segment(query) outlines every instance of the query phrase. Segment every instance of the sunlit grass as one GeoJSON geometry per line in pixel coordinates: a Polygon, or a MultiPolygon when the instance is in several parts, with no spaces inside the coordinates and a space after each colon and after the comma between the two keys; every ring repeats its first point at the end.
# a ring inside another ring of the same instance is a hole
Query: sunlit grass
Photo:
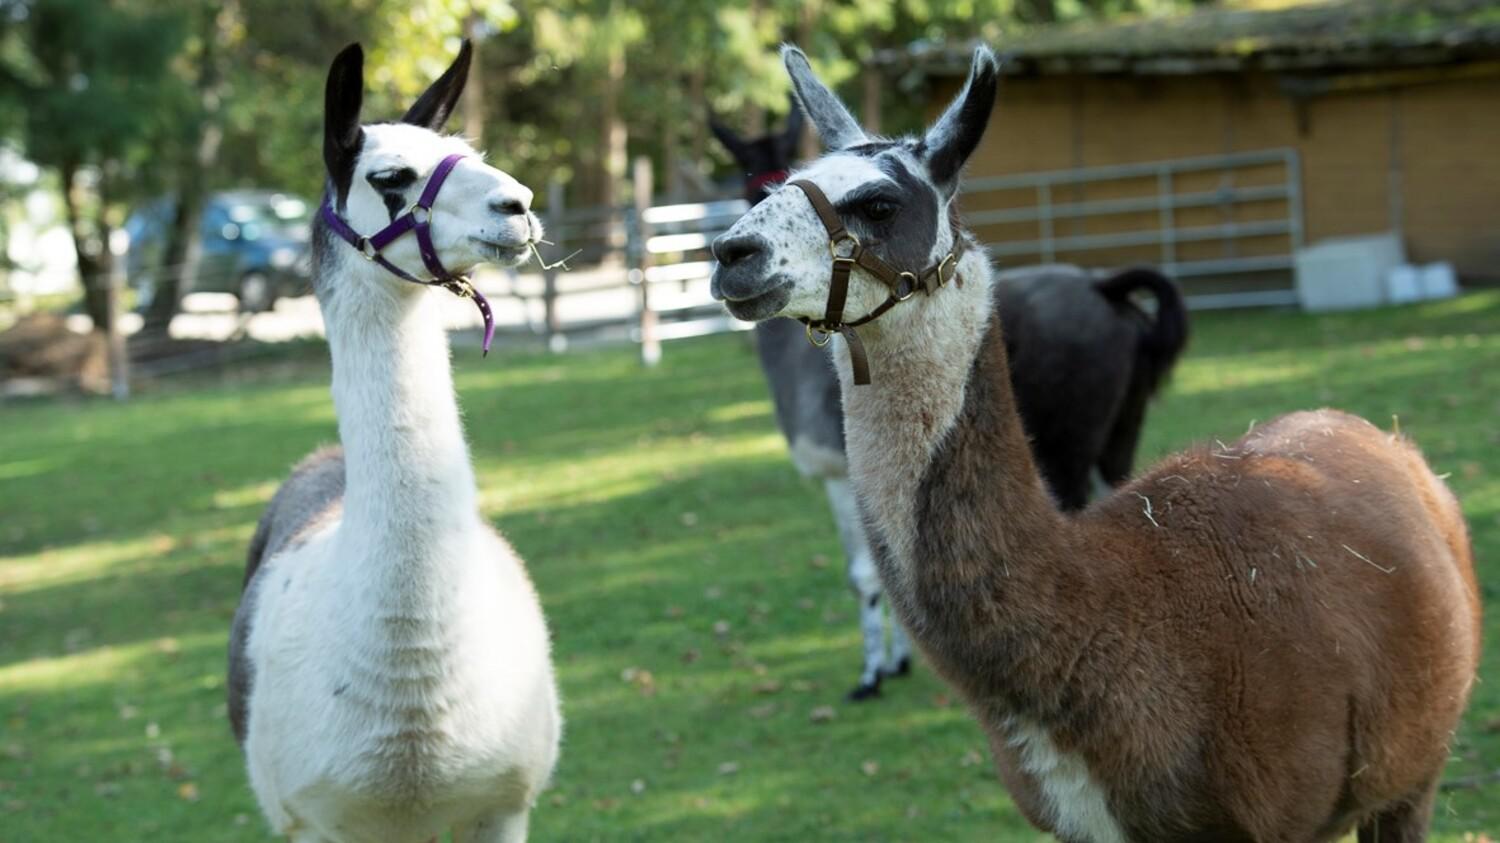
{"type": "MultiPolygon", "coordinates": [[[[818,485],[800,480],[786,458],[754,356],[742,336],[670,344],[662,367],[642,372],[630,348],[557,357],[457,355],[457,378],[485,510],[528,561],[552,624],[567,721],[563,762],[532,823],[536,841],[643,840],[1039,840],[1012,808],[990,767],[983,737],[951,693],[923,667],[870,706],[839,701],[858,673],[859,640],[834,530],[818,485]]],[[[337,438],[326,382],[326,352],[315,348],[302,357],[234,374],[234,382],[171,381],[127,404],[63,400],[4,409],[0,433],[0,840],[252,841],[266,839],[224,717],[223,646],[253,523],[289,466],[314,446],[337,438]]],[[[1194,441],[1235,438],[1252,422],[1305,406],[1340,406],[1412,435],[1465,501],[1487,599],[1500,584],[1500,299],[1493,292],[1415,308],[1321,317],[1284,313],[1208,314],[1197,319],[1191,351],[1151,415],[1140,463],[1194,441]]],[[[1451,780],[1500,768],[1500,620],[1488,624],[1484,676],[1454,748],[1451,780]]],[[[1435,839],[1449,843],[1500,829],[1500,783],[1444,793],[1435,839]]]]}

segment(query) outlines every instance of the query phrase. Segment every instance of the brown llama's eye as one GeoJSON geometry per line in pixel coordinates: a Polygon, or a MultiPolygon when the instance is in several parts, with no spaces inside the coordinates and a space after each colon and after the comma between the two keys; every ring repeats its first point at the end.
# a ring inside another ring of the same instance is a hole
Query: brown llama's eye
{"type": "Polygon", "coordinates": [[[884,199],[873,199],[861,204],[860,209],[861,214],[870,220],[878,222],[888,220],[894,217],[899,210],[897,203],[884,199]]]}

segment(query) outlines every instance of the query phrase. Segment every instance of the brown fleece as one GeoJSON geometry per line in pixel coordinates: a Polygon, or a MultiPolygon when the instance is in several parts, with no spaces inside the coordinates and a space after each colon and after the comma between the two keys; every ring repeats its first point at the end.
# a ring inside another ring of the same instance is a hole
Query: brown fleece
{"type": "Polygon", "coordinates": [[[1295,413],[1259,426],[1234,443],[1195,448],[1170,458],[1072,519],[1059,513],[1040,480],[1016,412],[998,320],[992,319],[969,374],[963,408],[931,456],[914,500],[917,536],[911,571],[904,572],[872,523],[882,570],[893,603],[936,669],[964,694],[989,736],[1001,776],[1027,818],[1047,830],[1051,811],[1010,743],[1016,722],[1044,727],[1059,751],[1082,757],[1126,835],[1142,843],[1329,840],[1363,823],[1361,841],[1423,840],[1434,790],[1474,677],[1479,653],[1479,602],[1467,532],[1458,503],[1409,442],[1336,410],[1295,413]]]}

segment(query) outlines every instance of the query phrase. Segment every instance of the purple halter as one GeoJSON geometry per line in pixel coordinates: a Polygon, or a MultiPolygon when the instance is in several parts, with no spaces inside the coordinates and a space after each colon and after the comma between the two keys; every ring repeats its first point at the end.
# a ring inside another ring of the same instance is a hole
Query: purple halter
{"type": "Polygon", "coordinates": [[[331,203],[332,196],[326,197],[320,211],[322,218],[332,231],[356,248],[365,259],[376,263],[403,280],[428,286],[441,286],[458,296],[473,299],[484,320],[483,352],[487,356],[495,330],[493,315],[489,303],[466,276],[450,273],[441,263],[431,237],[430,218],[431,207],[444,181],[464,155],[453,154],[443,158],[431,175],[419,199],[403,214],[377,233],[367,238],[359,234],[337,214],[331,203]],[[420,255],[425,266],[435,277],[431,280],[424,280],[412,275],[389,261],[380,253],[384,248],[409,231],[415,231],[420,255]]]}

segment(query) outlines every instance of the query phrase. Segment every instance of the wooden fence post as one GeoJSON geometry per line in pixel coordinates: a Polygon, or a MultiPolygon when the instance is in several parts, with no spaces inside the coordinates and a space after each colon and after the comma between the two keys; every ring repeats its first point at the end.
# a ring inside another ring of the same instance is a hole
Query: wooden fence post
{"type": "Polygon", "coordinates": [[[639,156],[634,160],[633,173],[634,225],[632,233],[635,245],[633,252],[634,264],[630,271],[630,280],[638,286],[639,324],[642,363],[648,367],[654,366],[661,360],[661,348],[657,330],[657,314],[651,309],[649,283],[647,277],[652,258],[648,246],[650,227],[645,218],[652,201],[653,181],[651,162],[647,156],[639,156]]]}
{"type": "MultiPolygon", "coordinates": [[[[544,285],[543,295],[544,317],[544,327],[548,349],[554,353],[564,352],[567,347],[567,336],[563,333],[558,310],[558,267],[543,263],[542,273],[544,285]]],[[[560,254],[566,254],[563,233],[563,222],[565,211],[565,186],[561,180],[553,179],[548,186],[547,222],[548,234],[554,242],[554,248],[560,254]]]]}
{"type": "Polygon", "coordinates": [[[126,242],[123,231],[110,231],[111,237],[106,247],[110,252],[108,274],[106,286],[106,322],[105,326],[106,354],[112,397],[119,402],[129,399],[129,361],[125,339],[119,324],[121,313],[121,295],[125,282],[125,264],[126,242]]]}

